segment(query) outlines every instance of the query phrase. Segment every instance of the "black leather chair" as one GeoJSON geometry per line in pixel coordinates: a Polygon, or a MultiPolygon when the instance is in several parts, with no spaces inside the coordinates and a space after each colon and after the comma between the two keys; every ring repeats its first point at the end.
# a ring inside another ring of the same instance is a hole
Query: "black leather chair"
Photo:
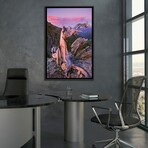
{"type": "Polygon", "coordinates": [[[95,116],[91,118],[91,121],[99,124],[104,128],[108,130],[115,131],[116,135],[114,139],[110,139],[98,141],[94,141],[96,142],[91,146],[94,148],[96,148],[96,144],[102,142],[110,142],[103,148],[107,148],[115,144],[118,145],[120,146],[121,148],[123,143],[126,147],[135,147],[119,138],[119,132],[122,131],[128,130],[128,129],[136,127],[141,124],[141,121],[139,113],[138,114],[137,104],[139,96],[143,83],[146,78],[145,76],[136,76],[138,77],[133,77],[129,79],[126,83],[124,92],[120,103],[119,104],[115,103],[115,105],[117,109],[117,113],[112,113],[112,109],[110,108],[100,107],[96,106],[92,106],[92,109],[95,115],[95,116]],[[108,113],[100,114],[98,113],[99,109],[102,109],[108,111],[108,113]]]}
{"type": "Polygon", "coordinates": [[[28,70],[25,68],[11,68],[7,70],[7,75],[5,89],[3,95],[5,96],[26,95],[28,94],[28,70]]]}

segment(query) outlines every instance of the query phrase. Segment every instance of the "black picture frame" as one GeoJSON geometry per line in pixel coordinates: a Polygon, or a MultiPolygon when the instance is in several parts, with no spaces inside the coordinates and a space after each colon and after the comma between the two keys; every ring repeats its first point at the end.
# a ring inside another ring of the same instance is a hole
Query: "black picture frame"
{"type": "Polygon", "coordinates": [[[94,7],[92,6],[75,6],[77,7],[68,6],[62,7],[64,6],[60,7],[45,7],[45,78],[46,80],[55,79],[93,79],[93,49],[94,43],[93,34],[94,26],[93,28],[94,23],[93,22],[94,20],[93,15],[94,11],[94,7]]]}

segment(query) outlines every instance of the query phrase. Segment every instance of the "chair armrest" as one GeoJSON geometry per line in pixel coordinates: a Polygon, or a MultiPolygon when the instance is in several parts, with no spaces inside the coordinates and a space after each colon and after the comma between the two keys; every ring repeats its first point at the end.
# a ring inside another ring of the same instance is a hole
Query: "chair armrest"
{"type": "Polygon", "coordinates": [[[112,108],[106,107],[94,106],[92,106],[92,108],[101,109],[112,111],[112,108]]]}
{"type": "MultiPolygon", "coordinates": [[[[119,101],[115,101],[115,105],[117,110],[119,110],[119,106],[120,102],[119,101]]],[[[122,105],[126,104],[127,105],[131,105],[131,103],[122,103],[122,105]]]]}
{"type": "Polygon", "coordinates": [[[104,126],[103,125],[100,119],[96,110],[97,109],[109,110],[108,111],[108,120],[107,125],[109,128],[110,119],[110,115],[112,111],[112,110],[113,109],[104,107],[96,106],[92,106],[92,109],[97,119],[100,124],[100,125],[104,126]]]}
{"type": "Polygon", "coordinates": [[[116,102],[115,100],[115,106],[118,111],[119,111],[119,108],[118,103],[120,102],[116,102]]]}

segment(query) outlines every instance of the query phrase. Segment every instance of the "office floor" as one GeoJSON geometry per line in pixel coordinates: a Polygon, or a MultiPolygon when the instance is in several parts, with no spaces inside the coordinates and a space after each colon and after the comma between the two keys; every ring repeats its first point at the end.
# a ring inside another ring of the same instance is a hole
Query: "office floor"
{"type": "MultiPolygon", "coordinates": [[[[42,112],[42,121],[44,120],[44,122],[42,122],[42,127],[41,130],[42,130],[41,135],[42,145],[41,143],[41,148],[91,148],[94,141],[95,140],[99,140],[108,138],[112,138],[115,136],[113,132],[108,131],[95,124],[90,122],[90,120],[86,119],[85,120],[85,138],[84,143],[77,143],[65,142],[64,139],[64,123],[63,116],[59,116],[57,119],[57,116],[53,115],[48,118],[48,115],[46,113],[48,109],[49,108],[45,108],[42,112]],[[46,117],[48,119],[45,121],[46,117]]],[[[146,132],[138,128],[134,128],[120,133],[120,138],[130,143],[136,147],[137,148],[147,148],[148,142],[148,132],[146,132]]],[[[103,146],[103,144],[101,144],[96,147],[98,148],[102,148],[103,146]]],[[[123,146],[123,148],[128,148],[127,146],[123,146]]]]}

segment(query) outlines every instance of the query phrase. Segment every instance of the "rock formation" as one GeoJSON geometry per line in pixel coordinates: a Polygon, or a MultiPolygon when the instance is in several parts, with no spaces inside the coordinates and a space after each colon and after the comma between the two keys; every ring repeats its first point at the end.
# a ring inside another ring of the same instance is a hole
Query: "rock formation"
{"type": "Polygon", "coordinates": [[[61,67],[61,66],[56,63],[56,59],[54,57],[55,55],[52,50],[53,49],[55,50],[59,48],[60,36],[61,28],[58,28],[50,23],[46,26],[48,26],[47,30],[47,54],[48,52],[47,61],[47,78],[91,78],[92,76],[92,43],[91,39],[86,38],[79,36],[76,34],[74,34],[68,37],[65,41],[67,45],[68,57],[71,62],[71,64],[67,71],[65,72],[61,67]],[[54,56],[52,56],[53,53],[54,55],[54,56]]]}

